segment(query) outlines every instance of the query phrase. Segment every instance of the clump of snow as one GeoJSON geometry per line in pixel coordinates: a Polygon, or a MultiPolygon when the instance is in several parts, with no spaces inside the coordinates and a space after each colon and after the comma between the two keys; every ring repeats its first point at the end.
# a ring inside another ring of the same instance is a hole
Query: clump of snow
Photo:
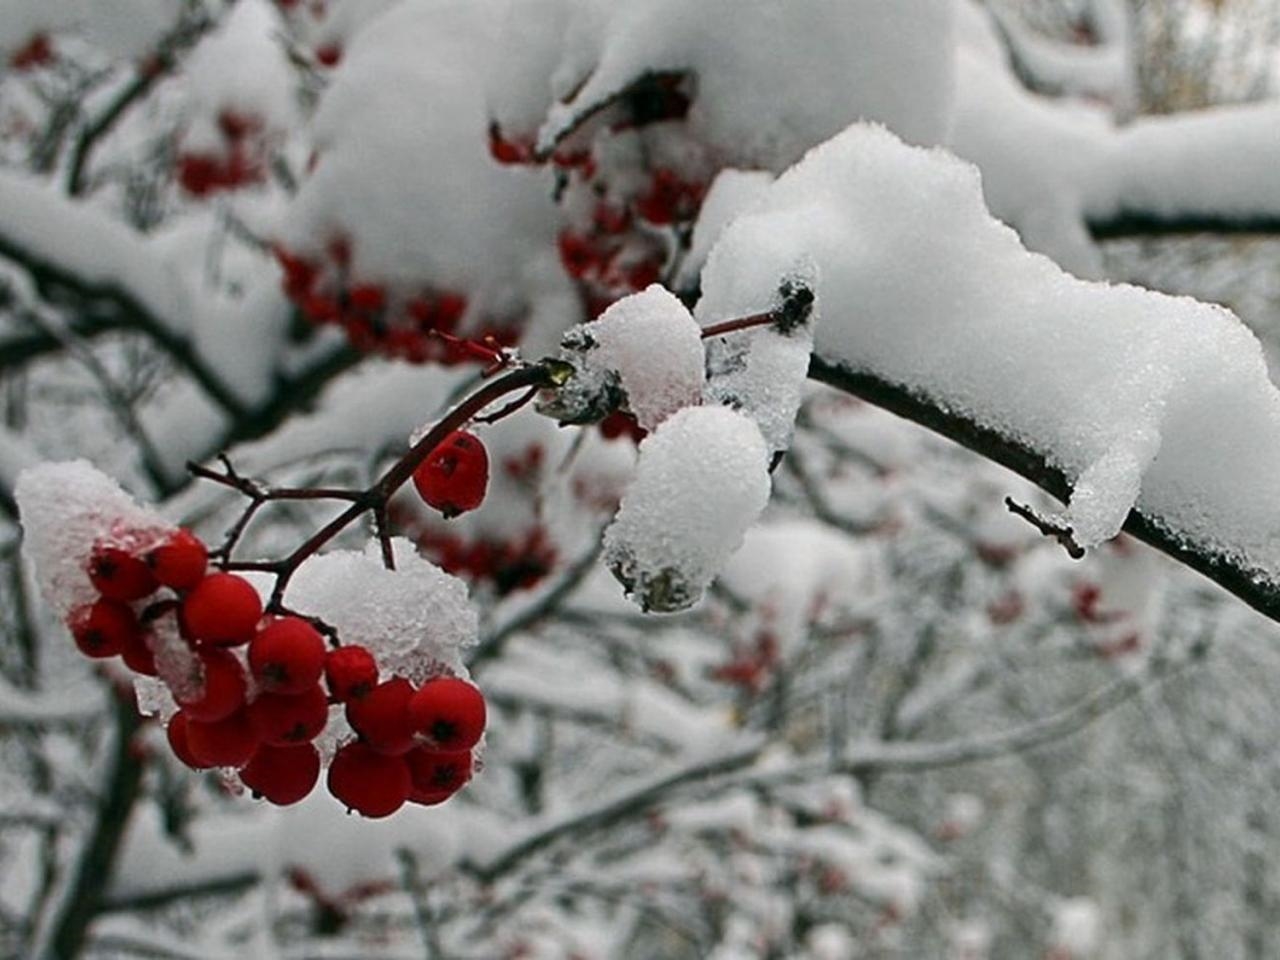
{"type": "Polygon", "coordinates": [[[816,266],[815,293],[827,320],[817,332],[816,350],[826,361],[897,383],[1041,453],[1080,487],[1064,518],[1087,546],[1117,533],[1134,503],[1177,534],[1280,579],[1280,488],[1280,396],[1270,382],[1257,340],[1230,312],[1218,307],[1129,287],[1083,282],[1023,248],[1014,232],[994,220],[984,206],[976,169],[943,153],[909,147],[881,128],[858,125],[820,147],[775,182],[759,203],[730,224],[708,261],[699,313],[711,316],[745,315],[768,307],[781,280],[807,255],[816,266]]]}
{"type": "Polygon", "coordinates": [[[782,170],[805,151],[859,118],[884,122],[913,142],[936,143],[945,133],[951,104],[953,4],[946,0],[806,0],[781,6],[768,0],[705,0],[694,5],[681,0],[636,0],[622,5],[585,0],[529,0],[516,4],[498,72],[490,84],[493,113],[502,128],[524,138],[535,134],[540,148],[550,149],[560,137],[642,77],[656,73],[692,73],[697,91],[687,119],[693,133],[720,154],[727,165],[782,170]]]}
{"type": "Polygon", "coordinates": [[[676,286],[681,289],[691,286],[697,279],[713,246],[726,226],[740,213],[754,204],[773,180],[773,175],[766,171],[730,169],[720,171],[712,182],[700,208],[688,250],[681,263],[676,286]]]}
{"type": "Polygon", "coordinates": [[[562,340],[561,358],[575,366],[573,377],[540,405],[543,412],[564,422],[577,423],[597,420],[621,406],[631,411],[642,428],[652,430],[677,410],[702,402],[705,358],[699,325],[681,301],[657,283],[614,303],[597,320],[570,329],[562,340]]]}
{"type": "Polygon", "coordinates": [[[96,600],[98,595],[88,577],[87,564],[96,543],[134,550],[143,549],[161,539],[173,527],[156,514],[139,506],[116,482],[83,460],[41,464],[21,472],[14,490],[23,531],[23,551],[35,569],[38,584],[47,603],[62,620],[76,607],[96,600]]]}
{"type": "Polygon", "coordinates": [[[364,645],[374,654],[385,675],[398,674],[420,684],[427,676],[444,672],[466,675],[459,652],[477,642],[478,617],[469,601],[465,585],[419,556],[409,540],[393,539],[396,570],[385,569],[379,544],[372,543],[363,551],[332,551],[307,560],[289,583],[287,602],[291,608],[310,616],[317,616],[337,630],[340,641],[364,645]]]}
{"type": "Polygon", "coordinates": [[[604,535],[605,561],[628,592],[646,611],[668,612],[684,609],[696,602],[764,508],[769,496],[768,449],[754,421],[743,414],[720,406],[688,407],[668,418],[641,444],[636,472],[615,519],[604,535]]]}
{"type": "Polygon", "coordinates": [[[1066,951],[1072,958],[1085,958],[1091,956],[1099,948],[1102,923],[1101,910],[1095,901],[1087,897],[1074,897],[1064,899],[1052,907],[1054,945],[1066,951]]]}

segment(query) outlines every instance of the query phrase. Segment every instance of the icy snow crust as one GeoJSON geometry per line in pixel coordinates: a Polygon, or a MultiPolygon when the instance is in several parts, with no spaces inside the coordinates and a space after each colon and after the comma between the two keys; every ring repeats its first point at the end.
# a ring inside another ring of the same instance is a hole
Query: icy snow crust
{"type": "Polygon", "coordinates": [[[612,525],[604,533],[604,559],[627,590],[647,611],[669,612],[692,605],[734,551],[766,505],[770,489],[767,447],[755,422],[743,413],[715,405],[685,408],[664,421],[640,446],[636,473],[612,525]]]}
{"type": "Polygon", "coordinates": [[[1013,231],[993,219],[984,206],[977,170],[943,152],[909,147],[881,128],[859,124],[820,147],[776,181],[756,206],[729,225],[709,259],[698,315],[703,324],[760,310],[803,255],[816,264],[816,292],[825,320],[818,331],[816,349],[823,358],[903,385],[1043,453],[1075,483],[1067,518],[1082,543],[1090,546],[1116,534],[1133,504],[1173,531],[1280,579],[1280,397],[1269,381],[1258,342],[1234,316],[1222,308],[1124,286],[1081,281],[1023,247],[1013,231]]]}
{"type": "Polygon", "coordinates": [[[936,143],[944,137],[951,104],[953,5],[949,0],[711,0],[628,0],[515,0],[504,36],[504,54],[491,80],[492,109],[502,129],[523,135],[537,130],[538,147],[548,149],[583,117],[648,73],[690,71],[696,76],[697,94],[687,119],[692,133],[721,153],[726,165],[782,170],[809,148],[859,118],[884,122],[913,142],[936,143]]]}

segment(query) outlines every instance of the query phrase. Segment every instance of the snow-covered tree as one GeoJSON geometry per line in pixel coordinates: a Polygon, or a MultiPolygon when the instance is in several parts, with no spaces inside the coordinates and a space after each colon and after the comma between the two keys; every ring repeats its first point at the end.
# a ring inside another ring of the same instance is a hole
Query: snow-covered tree
{"type": "Polygon", "coordinates": [[[3,0],[0,4],[0,488],[4,644],[0,648],[0,950],[20,957],[954,957],[1270,957],[1280,878],[1271,867],[1275,630],[1280,614],[1280,395],[1272,383],[1280,210],[1280,111],[1272,84],[1280,10],[1263,0],[698,0],[3,0]]]}

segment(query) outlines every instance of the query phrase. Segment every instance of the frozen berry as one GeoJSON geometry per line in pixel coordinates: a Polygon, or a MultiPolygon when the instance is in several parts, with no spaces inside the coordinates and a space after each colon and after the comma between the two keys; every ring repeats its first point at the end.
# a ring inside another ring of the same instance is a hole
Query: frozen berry
{"type": "Polygon", "coordinates": [[[410,798],[416,802],[430,803],[439,801],[425,799],[439,794],[451,795],[467,783],[472,774],[472,755],[470,750],[452,751],[437,751],[424,747],[418,747],[408,753],[405,758],[410,770],[413,791],[410,798]]]}
{"type": "Polygon", "coordinates": [[[194,662],[194,675],[188,678],[191,687],[186,690],[174,689],[174,698],[192,720],[211,722],[225,718],[235,712],[245,703],[247,682],[243,668],[235,656],[224,650],[208,649],[199,652],[194,662]]]}
{"type": "Polygon", "coordinates": [[[199,760],[192,754],[188,742],[188,717],[185,711],[179,710],[170,720],[166,729],[166,737],[173,752],[178,759],[187,766],[193,769],[207,769],[208,765],[199,760]]]}
{"type": "Polygon", "coordinates": [[[319,753],[311,743],[283,746],[262,745],[239,773],[241,781],[256,794],[277,805],[283,806],[298,802],[309,794],[318,780],[320,765],[319,753]]]}
{"type": "Polygon", "coordinates": [[[92,551],[88,566],[88,574],[94,586],[102,596],[108,599],[125,602],[137,600],[147,596],[156,590],[158,585],[146,563],[128,551],[118,547],[97,544],[92,551]]]}
{"type": "Polygon", "coordinates": [[[279,746],[308,742],[314,739],[325,727],[328,717],[328,700],[319,684],[314,683],[307,691],[294,695],[264,693],[258,696],[249,707],[250,720],[263,743],[279,746]]]}
{"type": "Polygon", "coordinates": [[[371,748],[386,754],[403,754],[414,746],[414,732],[410,719],[408,707],[414,691],[411,683],[403,677],[395,677],[375,687],[362,699],[349,701],[346,706],[346,717],[351,726],[371,748]]]}
{"type": "Polygon", "coordinates": [[[325,657],[324,672],[331,695],[341,703],[364,698],[378,683],[378,667],[373,655],[364,647],[357,645],[348,645],[328,652],[325,657]]]}
{"type": "Polygon", "coordinates": [[[247,580],[233,573],[220,572],[211,574],[202,579],[182,602],[182,616],[186,629],[195,640],[207,642],[219,646],[234,646],[250,641],[262,615],[262,603],[257,591],[247,580]]]}
{"type": "Polygon", "coordinates": [[[489,468],[487,451],[479,438],[465,431],[455,431],[442,441],[414,471],[413,482],[419,494],[426,503],[449,517],[474,509],[483,502],[488,482],[489,468]]]}
{"type": "Polygon", "coordinates": [[[433,746],[440,750],[456,751],[469,749],[477,743],[483,733],[486,722],[486,708],[484,698],[478,688],[464,680],[451,677],[439,677],[426,682],[413,695],[409,702],[409,712],[413,729],[429,738],[433,746]]]}
{"type": "Polygon", "coordinates": [[[139,633],[137,618],[128,606],[119,602],[103,599],[92,604],[79,607],[72,611],[68,622],[75,643],[83,654],[94,659],[108,658],[122,652],[133,636],[139,633]]]}
{"type": "Polygon", "coordinates": [[[206,546],[197,536],[187,529],[179,529],[146,554],[146,562],[155,578],[162,585],[179,590],[189,590],[201,582],[206,572],[208,555],[206,546]]]}
{"type": "Polygon", "coordinates": [[[122,660],[128,668],[136,673],[153,677],[158,675],[154,654],[147,641],[147,631],[140,629],[131,633],[126,640],[121,651],[122,660]]]}
{"type": "Polygon", "coordinates": [[[318,683],[323,672],[325,660],[325,645],[323,637],[310,623],[300,617],[286,616],[273,619],[262,627],[253,638],[248,649],[248,660],[251,672],[262,690],[282,694],[301,694],[318,683]]]}
{"type": "Polygon", "coordinates": [[[385,755],[377,752],[364,743],[353,742],[338,750],[328,770],[327,785],[331,794],[350,809],[370,818],[386,817],[397,811],[407,800],[411,790],[411,780],[408,766],[402,757],[385,755]]]}
{"type": "Polygon", "coordinates": [[[208,722],[189,719],[186,725],[186,739],[190,754],[207,767],[240,767],[247,763],[258,746],[259,740],[245,710],[239,710],[220,720],[208,722]]]}

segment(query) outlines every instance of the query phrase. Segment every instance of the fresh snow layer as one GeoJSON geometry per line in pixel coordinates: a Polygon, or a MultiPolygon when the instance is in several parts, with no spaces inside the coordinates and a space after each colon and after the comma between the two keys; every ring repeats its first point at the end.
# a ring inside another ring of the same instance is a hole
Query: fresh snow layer
{"type": "Polygon", "coordinates": [[[664,421],[640,446],[636,473],[625,494],[619,512],[604,536],[605,560],[631,596],[648,611],[670,612],[692,606],[738,545],[767,503],[770,489],[767,447],[754,421],[742,413],[715,405],[685,408],[664,421]]]}
{"type": "Polygon", "coordinates": [[[1177,534],[1280,579],[1280,486],[1280,397],[1268,379],[1259,344],[1233,315],[1221,308],[1130,287],[1081,281],[1023,248],[1013,231],[994,220],[984,206],[977,170],[941,151],[911,148],[881,128],[859,124],[820,147],[776,181],[756,206],[729,225],[708,261],[699,316],[704,322],[756,312],[772,302],[779,284],[806,256],[816,265],[815,291],[825,319],[817,334],[816,352],[826,359],[900,384],[1042,453],[1069,476],[1077,488],[1066,517],[1081,542],[1090,546],[1116,534],[1133,504],[1177,534]]]}
{"type": "Polygon", "coordinates": [[[719,153],[727,165],[782,170],[812,145],[825,140],[858,118],[886,123],[912,142],[938,143],[948,126],[952,87],[953,4],[948,0],[799,0],[783,4],[772,0],[630,0],[514,0],[504,38],[504,51],[490,82],[493,115],[504,130],[526,136],[536,129],[539,145],[547,149],[588,115],[646,74],[691,71],[698,91],[687,120],[695,135],[719,153]]]}

